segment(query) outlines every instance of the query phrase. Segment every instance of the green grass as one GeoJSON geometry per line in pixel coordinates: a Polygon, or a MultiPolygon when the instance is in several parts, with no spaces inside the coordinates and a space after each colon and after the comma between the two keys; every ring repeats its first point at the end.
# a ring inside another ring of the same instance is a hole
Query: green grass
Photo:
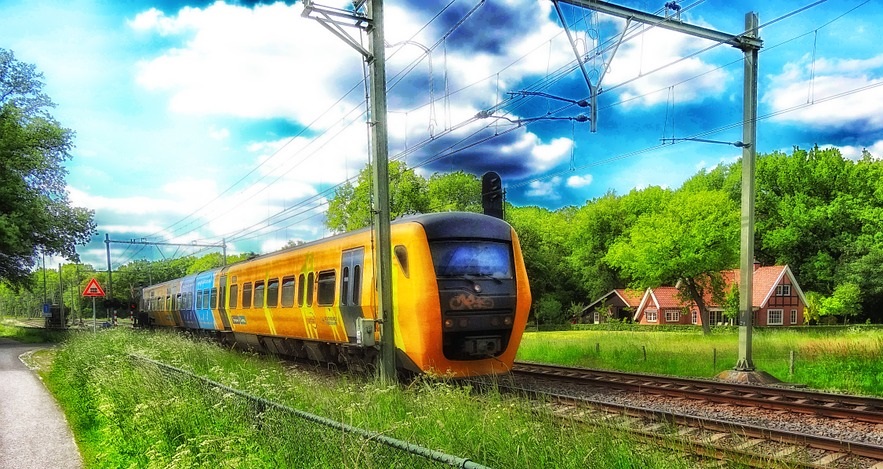
{"type": "MultiPolygon", "coordinates": [[[[712,377],[725,370],[733,368],[738,358],[738,331],[731,331],[705,336],[698,330],[694,332],[575,331],[526,333],[518,353],[519,360],[595,368],[696,377],[712,377]]],[[[846,328],[838,330],[782,330],[758,329],[753,332],[752,355],[755,367],[784,381],[823,390],[883,396],[883,331],[876,329],[846,328]],[[794,354],[794,374],[790,373],[792,350],[794,354]]]]}
{"type": "Polygon", "coordinates": [[[33,327],[21,327],[16,323],[9,321],[3,321],[0,325],[0,337],[8,338],[25,343],[32,343],[59,342],[63,340],[67,337],[68,333],[64,331],[44,329],[33,327]]]}
{"type": "Polygon", "coordinates": [[[215,345],[170,334],[115,330],[73,336],[56,351],[50,366],[40,372],[66,412],[88,468],[121,467],[361,467],[444,467],[422,458],[272,410],[257,409],[242,398],[209,387],[190,378],[162,373],[155,366],[129,358],[129,354],[143,355],[188,370],[230,386],[298,409],[494,467],[555,468],[678,468],[695,467],[697,462],[682,454],[634,443],[623,433],[596,425],[560,421],[549,409],[532,401],[491,391],[482,393],[448,382],[419,379],[405,386],[388,386],[354,377],[326,377],[289,369],[271,357],[226,351],[215,345]]]}

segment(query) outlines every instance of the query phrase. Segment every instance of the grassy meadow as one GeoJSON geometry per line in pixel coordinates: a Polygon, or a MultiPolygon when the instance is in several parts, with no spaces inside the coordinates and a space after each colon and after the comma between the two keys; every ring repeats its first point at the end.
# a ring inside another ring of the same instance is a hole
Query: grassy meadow
{"type": "Polygon", "coordinates": [[[350,375],[331,377],[291,369],[274,358],[225,350],[214,344],[177,335],[122,329],[72,335],[61,344],[34,356],[42,377],[65,411],[88,468],[297,467],[422,468],[444,465],[266,408],[258,408],[234,394],[219,391],[188,377],[163,373],[153,365],[131,358],[130,354],[152,358],[264,398],[326,418],[495,467],[544,468],[679,468],[696,467],[697,461],[679,453],[635,443],[618,430],[572,422],[564,425],[548,408],[528,400],[491,391],[481,393],[444,381],[418,380],[404,386],[387,386],[350,375]]]}
{"type": "MultiPolygon", "coordinates": [[[[738,357],[738,330],[732,329],[704,336],[699,329],[689,332],[593,331],[527,332],[516,357],[520,360],[583,367],[709,378],[734,366],[738,357]]],[[[753,333],[752,356],[755,367],[785,382],[805,385],[814,389],[883,396],[883,329],[856,328],[783,330],[755,329],[753,333]],[[794,357],[791,375],[792,351],[794,357]]]]}

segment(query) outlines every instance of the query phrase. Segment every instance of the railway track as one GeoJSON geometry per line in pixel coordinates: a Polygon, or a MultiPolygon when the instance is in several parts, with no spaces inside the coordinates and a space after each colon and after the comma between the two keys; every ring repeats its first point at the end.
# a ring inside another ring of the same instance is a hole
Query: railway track
{"type": "Polygon", "coordinates": [[[716,381],[599,370],[516,362],[512,370],[515,374],[560,378],[585,384],[667,396],[702,400],[712,402],[802,413],[832,418],[847,419],[876,424],[883,424],[883,398],[856,396],[811,391],[780,386],[764,386],[730,383],[716,381]]]}
{"type": "MultiPolygon", "coordinates": [[[[663,408],[582,397],[575,393],[557,393],[549,389],[539,390],[517,384],[510,390],[549,401],[559,416],[582,420],[588,407],[633,420],[625,429],[641,439],[672,447],[679,447],[700,455],[757,467],[854,467],[883,469],[883,446],[875,443],[828,435],[815,434],[811,431],[782,428],[772,424],[750,424],[697,413],[679,412],[663,408]],[[658,429],[665,423],[682,429],[667,433],[658,429]]],[[[512,370],[514,381],[541,381],[567,385],[566,389],[591,388],[613,389],[631,395],[652,395],[657,400],[696,402],[701,401],[742,411],[754,408],[775,410],[760,413],[793,415],[794,411],[806,416],[797,419],[827,419],[832,427],[843,421],[855,421],[859,427],[883,428],[883,399],[823,393],[780,387],[767,387],[629,373],[614,372],[517,362],[512,370]]]]}

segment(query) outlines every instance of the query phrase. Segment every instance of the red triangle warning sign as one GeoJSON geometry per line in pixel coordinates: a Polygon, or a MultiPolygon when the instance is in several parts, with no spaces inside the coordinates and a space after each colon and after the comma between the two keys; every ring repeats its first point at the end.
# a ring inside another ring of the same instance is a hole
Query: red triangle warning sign
{"type": "Polygon", "coordinates": [[[98,282],[96,278],[92,278],[86,287],[83,293],[83,297],[104,297],[106,296],[104,291],[98,282]]]}

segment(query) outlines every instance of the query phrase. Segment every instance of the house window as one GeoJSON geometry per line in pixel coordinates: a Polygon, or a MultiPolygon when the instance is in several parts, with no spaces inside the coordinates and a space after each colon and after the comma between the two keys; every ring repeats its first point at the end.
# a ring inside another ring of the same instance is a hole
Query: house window
{"type": "Polygon", "coordinates": [[[776,296],[791,296],[791,285],[783,284],[781,285],[777,285],[776,288],[776,296]]]}
{"type": "Polygon", "coordinates": [[[680,311],[678,310],[665,310],[665,321],[668,322],[679,322],[680,320],[680,311]]]}
{"type": "Polygon", "coordinates": [[[647,309],[645,313],[646,318],[647,322],[657,322],[657,310],[655,309],[647,309]]]}
{"type": "Polygon", "coordinates": [[[691,314],[691,323],[695,325],[699,323],[698,320],[698,312],[697,310],[693,310],[691,314]]]}
{"type": "Polygon", "coordinates": [[[767,311],[768,316],[767,321],[767,325],[783,325],[783,309],[771,309],[767,311]]]}
{"type": "Polygon", "coordinates": [[[791,309],[790,314],[790,324],[797,324],[797,310],[795,309],[791,309]]]}

